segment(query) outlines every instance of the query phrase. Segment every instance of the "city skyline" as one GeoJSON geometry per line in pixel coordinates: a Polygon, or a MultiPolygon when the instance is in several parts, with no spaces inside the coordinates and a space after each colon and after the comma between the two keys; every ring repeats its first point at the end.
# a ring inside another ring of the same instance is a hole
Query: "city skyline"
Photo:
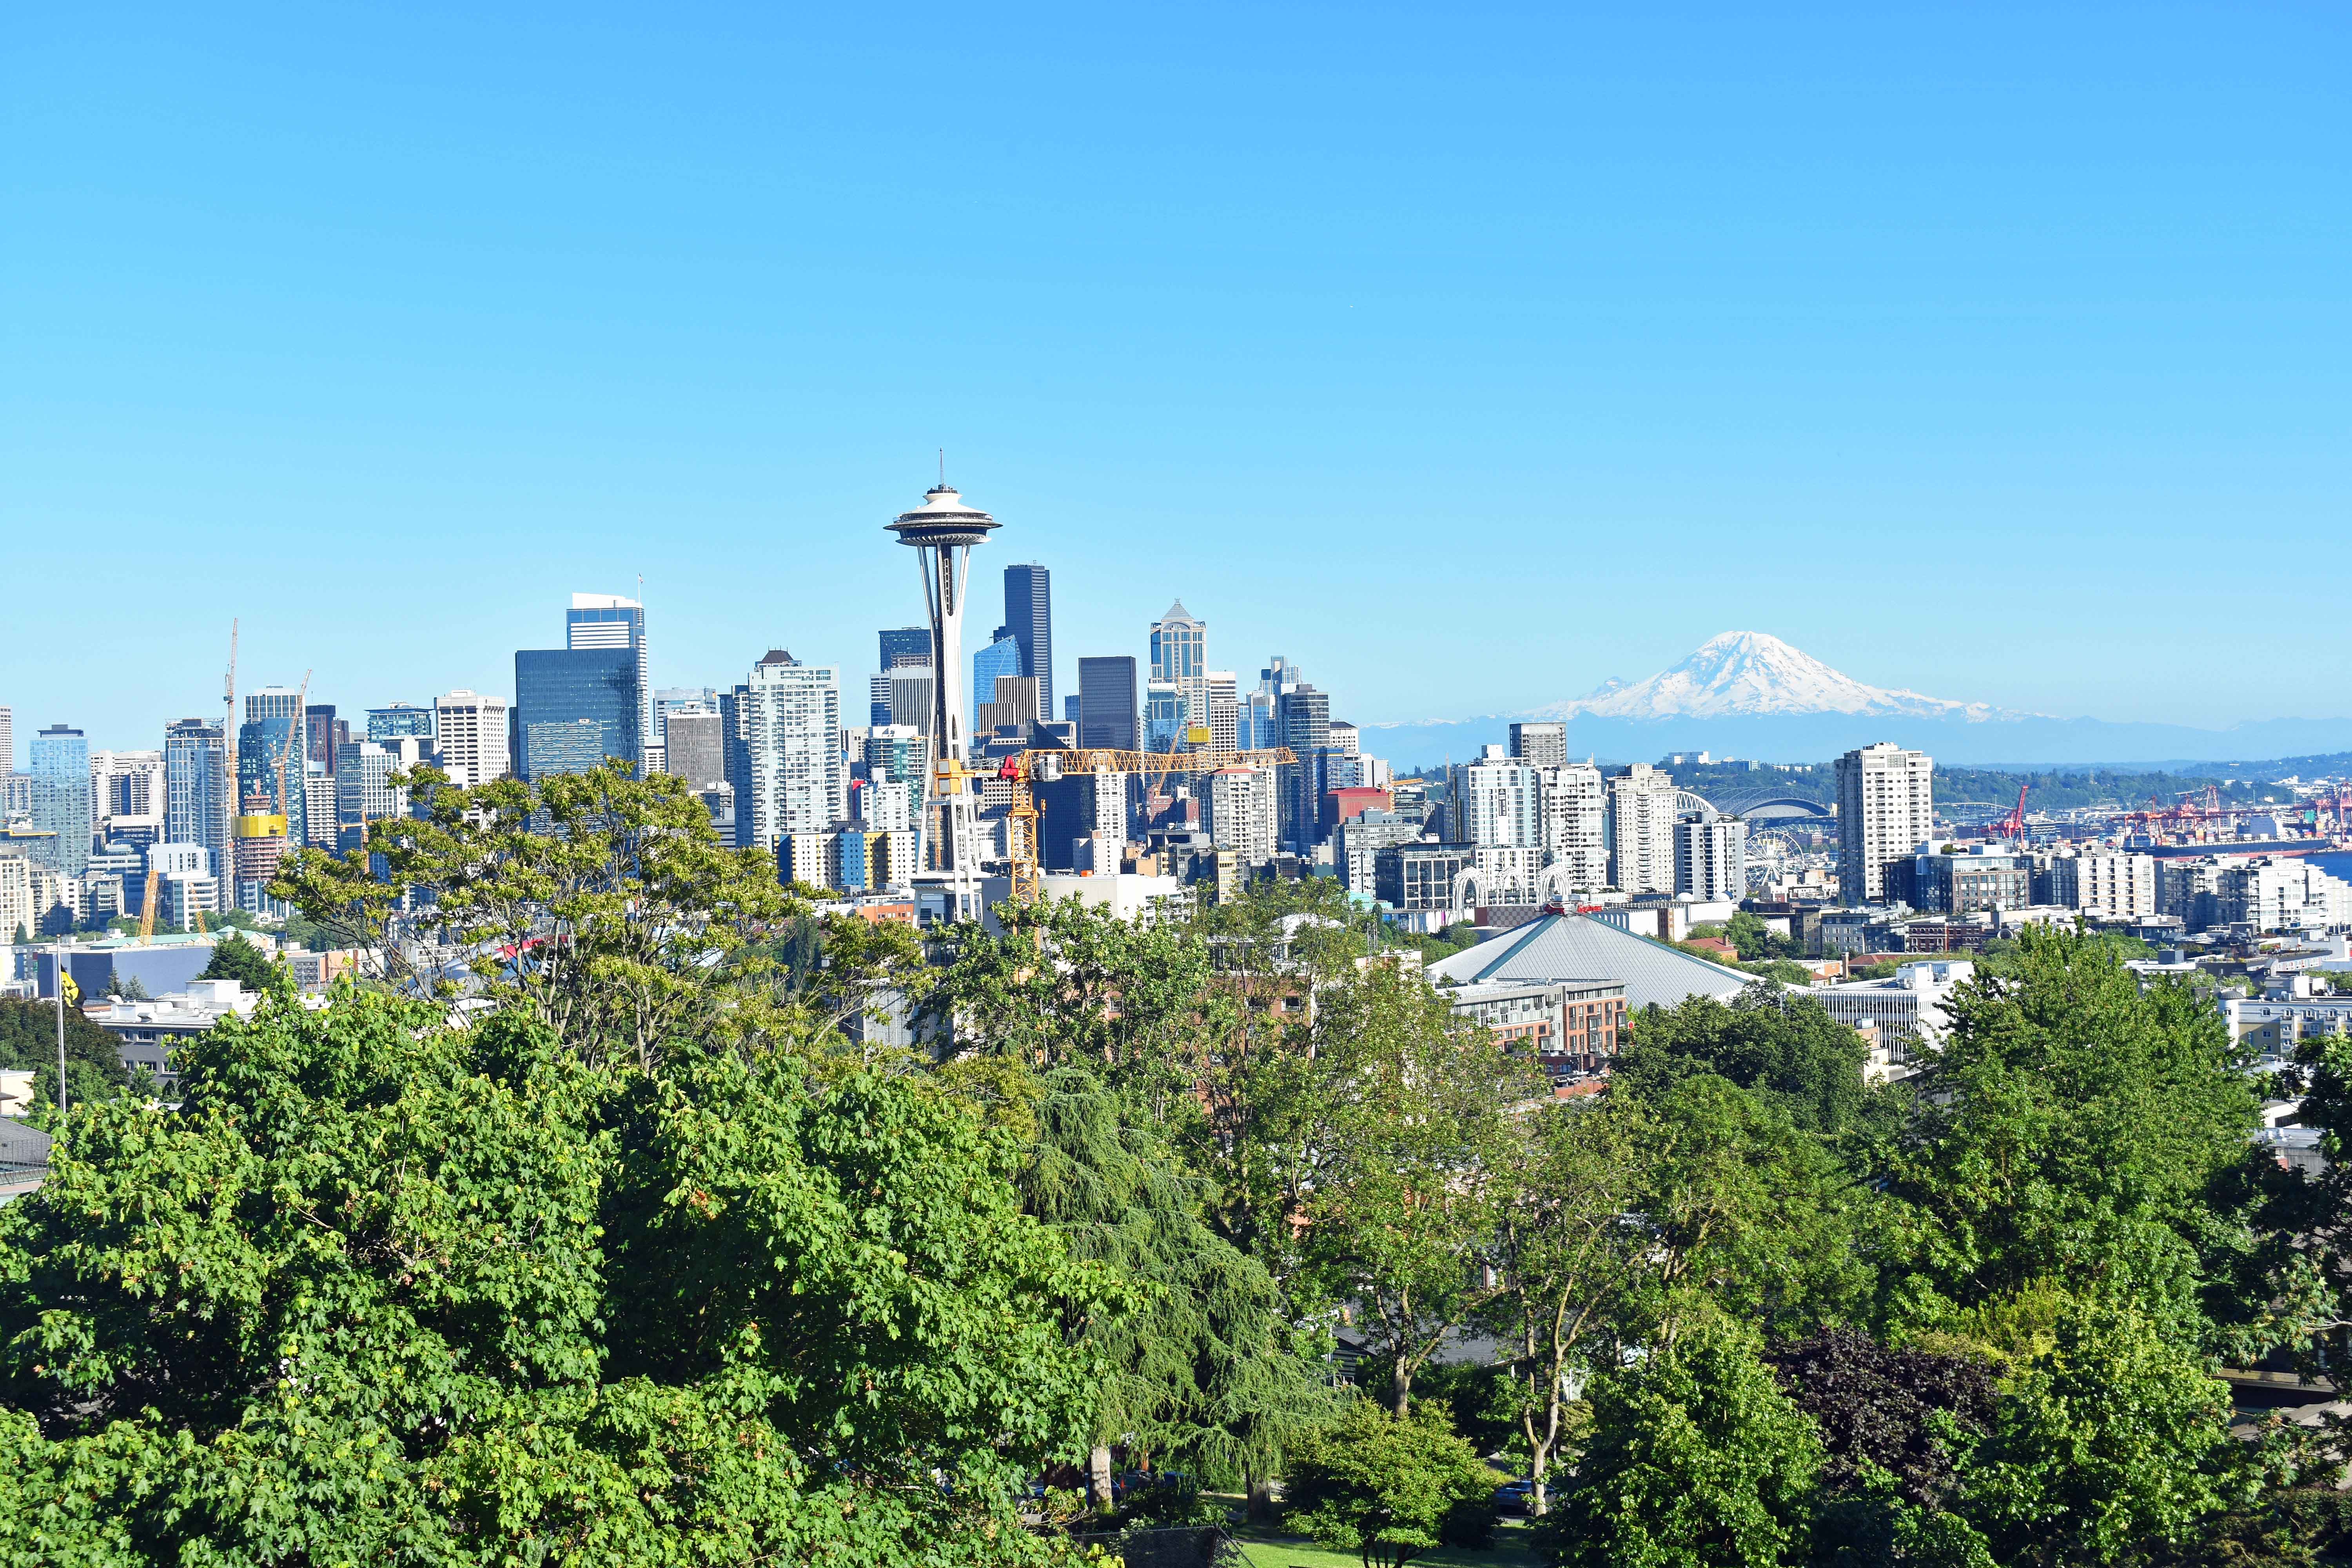
{"type": "Polygon", "coordinates": [[[771,645],[850,666],[872,626],[912,618],[911,573],[871,537],[938,469],[1007,522],[1001,555],[1055,573],[1056,689],[1175,597],[1212,623],[1221,669],[1285,651],[1361,722],[1528,710],[1659,668],[1726,627],[1758,627],[1870,680],[2023,710],[2201,725],[2338,713],[2351,670],[2322,561],[2346,509],[2342,226],[2309,195],[2339,184],[2346,153],[2326,68],[2347,42],[2338,13],[2147,16],[2095,8],[1973,12],[1968,28],[1881,13],[1591,17],[1491,9],[1454,18],[1250,16],[1247,59],[1217,46],[1239,14],[1051,30],[940,12],[916,26],[719,16],[689,29],[614,16],[560,38],[509,17],[333,16],[278,28],[156,11],[105,34],[72,12],[33,17],[20,44],[12,163],[22,244],[0,266],[17,332],[1,452],[13,574],[53,590],[14,601],[0,691],[26,718],[152,747],[150,714],[210,714],[230,615],[244,617],[249,669],[360,701],[499,685],[552,594],[643,590],[668,676],[714,681],[771,645]],[[990,137],[870,112],[927,73],[1009,89],[990,137]],[[202,609],[84,630],[77,586],[126,568],[202,609]],[[1971,612],[1889,626],[1856,607],[1967,580],[1971,612]],[[2213,617],[2159,610],[2203,562],[2243,566],[2213,617]]]}

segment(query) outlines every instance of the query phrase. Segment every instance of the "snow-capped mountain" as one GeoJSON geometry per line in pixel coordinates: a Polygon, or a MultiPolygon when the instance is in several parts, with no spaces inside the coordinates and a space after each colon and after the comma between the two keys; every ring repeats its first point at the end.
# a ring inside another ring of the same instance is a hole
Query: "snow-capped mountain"
{"type": "Polygon", "coordinates": [[[1713,637],[1687,658],[1649,679],[1630,684],[1612,679],[1587,696],[1538,708],[1529,716],[1646,721],[1808,714],[1911,717],[1980,721],[2035,717],[1986,705],[1938,699],[1906,689],[1879,688],[1856,680],[1766,633],[1731,630],[1713,637]]]}

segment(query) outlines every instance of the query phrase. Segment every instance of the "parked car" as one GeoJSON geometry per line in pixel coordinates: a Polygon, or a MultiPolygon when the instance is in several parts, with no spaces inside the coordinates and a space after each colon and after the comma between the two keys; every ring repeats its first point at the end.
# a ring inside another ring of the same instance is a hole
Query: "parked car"
{"type": "Polygon", "coordinates": [[[1499,1513],[1527,1514],[1530,1509],[1534,1484],[1532,1478],[1513,1480],[1496,1488],[1493,1495],[1494,1505],[1499,1513]]]}

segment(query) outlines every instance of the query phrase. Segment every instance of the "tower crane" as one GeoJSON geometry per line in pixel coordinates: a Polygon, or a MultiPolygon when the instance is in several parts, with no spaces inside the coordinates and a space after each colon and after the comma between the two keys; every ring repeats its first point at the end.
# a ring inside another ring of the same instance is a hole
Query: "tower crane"
{"type": "Polygon", "coordinates": [[[1298,759],[1288,747],[1223,752],[1143,752],[1106,749],[1031,749],[1004,757],[995,776],[1014,785],[1011,818],[1012,898],[1023,901],[1038,897],[1040,868],[1037,851],[1037,813],[1034,799],[1034,784],[1054,782],[1066,772],[1082,774],[1098,772],[1148,775],[1155,794],[1171,773],[1200,774],[1231,767],[1258,768],[1297,764],[1298,759]]]}

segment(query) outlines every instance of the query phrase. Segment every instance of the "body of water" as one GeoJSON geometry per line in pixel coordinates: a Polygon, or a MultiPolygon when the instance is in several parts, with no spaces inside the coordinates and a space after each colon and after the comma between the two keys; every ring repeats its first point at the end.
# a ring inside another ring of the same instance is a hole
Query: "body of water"
{"type": "Polygon", "coordinates": [[[2330,874],[2346,880],[2352,881],[2352,851],[2315,852],[2305,858],[2310,863],[2320,867],[2330,874]]]}

